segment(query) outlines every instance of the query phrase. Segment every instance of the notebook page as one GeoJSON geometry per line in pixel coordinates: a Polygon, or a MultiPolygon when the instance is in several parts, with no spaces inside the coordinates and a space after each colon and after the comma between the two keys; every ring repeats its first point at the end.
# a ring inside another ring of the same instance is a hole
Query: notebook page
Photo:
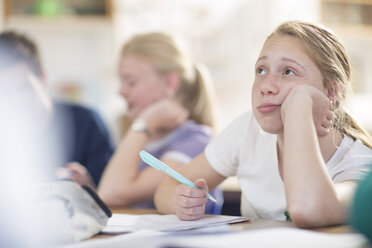
{"type": "Polygon", "coordinates": [[[247,221],[249,218],[238,216],[212,215],[204,215],[201,219],[193,221],[185,221],[179,220],[176,215],[168,215],[148,214],[142,215],[120,214],[114,214],[109,220],[105,228],[100,232],[105,233],[119,233],[130,232],[138,230],[146,229],[169,232],[176,231],[188,230],[192,229],[232,223],[247,221]]]}

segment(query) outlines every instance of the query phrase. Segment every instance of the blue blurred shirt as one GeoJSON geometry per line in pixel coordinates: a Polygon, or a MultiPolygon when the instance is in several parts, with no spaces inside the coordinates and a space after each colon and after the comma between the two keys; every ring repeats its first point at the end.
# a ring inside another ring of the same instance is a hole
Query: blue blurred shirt
{"type": "Polygon", "coordinates": [[[74,104],[56,101],[54,105],[54,109],[52,121],[50,126],[56,136],[57,143],[57,147],[56,151],[62,153],[61,162],[61,166],[65,166],[66,163],[76,161],[85,166],[91,175],[97,186],[104,169],[108,162],[113,152],[113,148],[109,133],[102,119],[97,112],[89,108],[74,104]]]}

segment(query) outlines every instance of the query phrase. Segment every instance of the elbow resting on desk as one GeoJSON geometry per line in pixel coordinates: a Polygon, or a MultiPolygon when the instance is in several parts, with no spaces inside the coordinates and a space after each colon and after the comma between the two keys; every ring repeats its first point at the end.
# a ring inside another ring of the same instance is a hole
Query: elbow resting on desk
{"type": "Polygon", "coordinates": [[[304,198],[301,194],[294,197],[287,198],[288,211],[293,222],[296,226],[306,228],[327,226],[341,224],[345,223],[347,219],[347,213],[357,185],[357,182],[352,180],[339,183],[334,185],[334,193],[327,194],[325,190],[324,190],[313,195],[308,195],[304,198]]]}
{"type": "Polygon", "coordinates": [[[346,212],[341,205],[335,206],[327,206],[322,202],[314,202],[307,201],[300,203],[301,202],[293,203],[288,205],[288,210],[290,217],[292,221],[297,227],[304,228],[310,228],[321,227],[339,224],[344,223],[346,219],[346,212]]]}

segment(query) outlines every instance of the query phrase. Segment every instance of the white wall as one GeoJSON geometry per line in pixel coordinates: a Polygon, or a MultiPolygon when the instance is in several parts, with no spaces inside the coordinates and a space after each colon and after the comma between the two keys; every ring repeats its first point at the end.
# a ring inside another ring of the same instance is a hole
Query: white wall
{"type": "Polygon", "coordinates": [[[101,100],[98,93],[103,83],[107,78],[108,72],[111,68],[113,53],[111,50],[112,46],[112,32],[110,23],[102,22],[98,20],[70,19],[51,19],[47,20],[40,18],[30,18],[16,17],[11,19],[7,24],[7,28],[14,29],[27,35],[34,40],[38,45],[42,59],[42,62],[46,72],[48,81],[52,89],[56,89],[64,81],[76,81],[83,89],[83,102],[93,103],[101,100]]]}

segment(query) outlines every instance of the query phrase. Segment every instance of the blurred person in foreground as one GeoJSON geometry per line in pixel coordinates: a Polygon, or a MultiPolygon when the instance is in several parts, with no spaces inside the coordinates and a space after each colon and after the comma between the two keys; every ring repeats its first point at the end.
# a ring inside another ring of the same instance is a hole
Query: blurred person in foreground
{"type": "Polygon", "coordinates": [[[72,181],[56,180],[56,169],[64,166],[69,162],[79,161],[87,164],[97,182],[104,167],[111,154],[112,149],[106,128],[97,113],[84,107],[53,101],[46,91],[45,78],[39,58],[36,46],[30,39],[23,35],[12,31],[0,32],[0,114],[3,118],[0,124],[0,197],[2,201],[0,208],[0,216],[2,220],[0,227],[0,247],[44,247],[54,244],[76,241],[90,236],[99,231],[108,217],[96,205],[95,201],[78,185],[72,181]]]}
{"type": "Polygon", "coordinates": [[[372,169],[370,172],[364,179],[360,184],[357,189],[353,200],[353,204],[350,213],[350,223],[354,230],[359,232],[365,235],[368,239],[371,245],[372,243],[372,213],[371,209],[372,203],[372,169]]]}
{"type": "MultiPolygon", "coordinates": [[[[214,89],[206,68],[192,59],[179,40],[167,34],[154,32],[154,33],[139,34],[132,37],[123,45],[118,68],[121,84],[119,94],[126,100],[128,108],[128,118],[132,125],[126,132],[104,172],[102,179],[98,187],[98,193],[105,203],[112,207],[129,207],[154,208],[153,195],[158,185],[167,175],[145,164],[139,157],[139,151],[145,150],[176,170],[183,167],[195,157],[202,152],[212,137],[215,123],[214,89]]],[[[223,200],[221,188],[217,188],[212,193],[218,201],[217,205],[211,202],[206,205],[206,212],[212,214],[220,214],[222,207],[223,200]]],[[[77,167],[74,173],[81,170],[77,167]]],[[[84,176],[89,179],[89,174],[84,176]]]]}
{"type": "MultiPolygon", "coordinates": [[[[51,131],[53,139],[55,139],[56,149],[61,156],[60,167],[71,166],[76,163],[83,164],[92,176],[92,184],[98,184],[103,171],[112,154],[113,150],[108,131],[103,121],[96,111],[89,108],[74,104],[54,100],[48,95],[46,87],[46,75],[43,69],[36,44],[31,39],[24,35],[13,31],[5,31],[0,34],[0,40],[2,48],[2,56],[6,54],[9,59],[3,63],[2,67],[11,67],[15,74],[23,74],[32,79],[30,82],[12,86],[20,91],[27,91],[29,87],[34,87],[35,93],[32,99],[19,99],[23,104],[21,107],[27,110],[37,103],[39,111],[39,114],[29,117],[32,118],[43,120],[40,124],[40,129],[45,131],[51,131]]],[[[31,115],[35,114],[32,111],[26,112],[31,115]]]]}

